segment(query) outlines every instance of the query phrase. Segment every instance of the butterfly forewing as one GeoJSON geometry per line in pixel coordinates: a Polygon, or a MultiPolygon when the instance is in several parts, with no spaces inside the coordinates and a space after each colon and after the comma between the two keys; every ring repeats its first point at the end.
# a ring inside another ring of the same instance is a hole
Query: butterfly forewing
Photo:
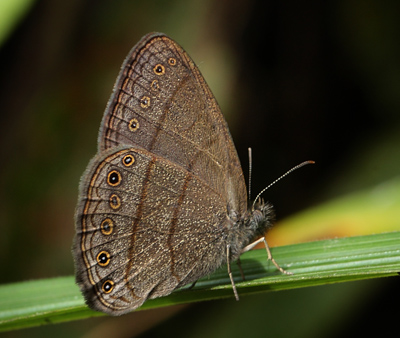
{"type": "Polygon", "coordinates": [[[238,200],[231,201],[236,210],[246,211],[247,201],[245,184],[238,156],[225,121],[214,97],[198,69],[185,51],[172,40],[164,35],[151,34],[146,36],[134,47],[125,61],[104,115],[99,138],[99,150],[122,145],[129,145],[141,147],[151,152],[180,165],[202,179],[224,197],[229,194],[228,189],[232,189],[232,185],[229,181],[234,178],[235,195],[238,200]]]}

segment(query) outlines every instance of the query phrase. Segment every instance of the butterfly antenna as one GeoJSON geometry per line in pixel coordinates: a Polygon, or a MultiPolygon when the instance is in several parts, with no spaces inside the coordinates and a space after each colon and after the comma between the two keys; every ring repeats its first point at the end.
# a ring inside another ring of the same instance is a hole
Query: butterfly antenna
{"type": "Polygon", "coordinates": [[[252,206],[252,210],[254,210],[254,207],[257,201],[264,192],[276,183],[294,171],[306,165],[315,163],[315,161],[309,160],[310,161],[305,161],[299,164],[292,168],[282,175],[275,180],[260,192],[256,197],[254,201],[252,206]]]}
{"type": "Polygon", "coordinates": [[[248,190],[248,194],[249,202],[251,199],[251,186],[252,168],[252,151],[251,147],[248,148],[249,164],[249,175],[248,190]]]}

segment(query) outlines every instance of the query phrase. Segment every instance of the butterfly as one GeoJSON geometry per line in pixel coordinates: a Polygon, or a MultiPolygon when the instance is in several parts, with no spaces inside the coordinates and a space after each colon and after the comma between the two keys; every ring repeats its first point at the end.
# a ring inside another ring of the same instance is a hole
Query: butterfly
{"type": "Polygon", "coordinates": [[[98,140],[98,153],[90,162],[81,180],[75,217],[76,233],[73,252],[75,261],[76,280],[90,308],[113,315],[120,315],[138,308],[148,299],[164,296],[181,287],[211,273],[226,262],[236,299],[238,297],[229,264],[257,243],[264,242],[270,259],[283,272],[272,258],[264,236],[273,218],[273,207],[259,199],[250,208],[242,168],[226,122],[212,93],[198,69],[186,52],[175,42],[164,34],[156,33],[144,36],[131,51],[123,64],[102,120],[98,140]]]}

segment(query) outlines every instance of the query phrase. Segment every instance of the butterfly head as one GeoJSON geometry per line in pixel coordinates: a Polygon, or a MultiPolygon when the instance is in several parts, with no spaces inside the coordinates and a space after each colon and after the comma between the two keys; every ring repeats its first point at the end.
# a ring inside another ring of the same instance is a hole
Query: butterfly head
{"type": "Polygon", "coordinates": [[[275,214],[273,208],[271,204],[267,202],[265,202],[260,198],[259,201],[255,204],[248,211],[248,215],[245,221],[246,228],[248,228],[254,235],[253,239],[264,235],[267,230],[271,227],[275,218],[275,214]]]}

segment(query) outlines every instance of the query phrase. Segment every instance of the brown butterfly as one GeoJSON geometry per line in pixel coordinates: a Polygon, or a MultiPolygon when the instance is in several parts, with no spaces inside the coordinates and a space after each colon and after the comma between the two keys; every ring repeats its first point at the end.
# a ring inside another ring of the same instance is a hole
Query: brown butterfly
{"type": "Polygon", "coordinates": [[[257,237],[265,243],[270,259],[272,258],[263,236],[273,217],[271,206],[260,201],[249,209],[245,182],[239,159],[226,123],[214,97],[198,69],[184,50],[175,42],[163,34],[148,34],[131,50],[123,65],[103,117],[98,140],[98,154],[91,160],[81,181],[79,199],[75,217],[76,233],[74,248],[77,281],[89,306],[93,309],[113,315],[124,314],[139,307],[148,299],[168,295],[174,290],[215,271],[222,264],[226,262],[236,297],[237,293],[230,270],[230,262],[237,259],[242,252],[248,250],[257,237]]]}

